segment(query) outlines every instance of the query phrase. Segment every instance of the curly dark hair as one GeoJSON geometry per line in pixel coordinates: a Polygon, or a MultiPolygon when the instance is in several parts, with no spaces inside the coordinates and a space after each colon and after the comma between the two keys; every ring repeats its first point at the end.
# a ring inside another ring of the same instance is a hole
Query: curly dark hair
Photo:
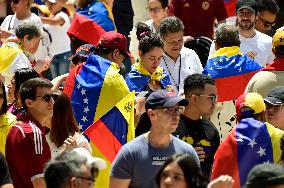
{"type": "Polygon", "coordinates": [[[164,46],[163,42],[159,36],[158,34],[152,33],[150,28],[147,24],[140,22],[136,25],[137,30],[136,33],[136,34],[139,41],[138,49],[140,50],[142,54],[144,54],[150,51],[155,47],[163,48],[164,46]]]}
{"type": "Polygon", "coordinates": [[[20,25],[16,27],[15,33],[18,39],[23,39],[26,35],[28,36],[28,40],[30,40],[36,37],[41,37],[42,34],[40,28],[34,23],[30,22],[26,22],[26,23],[20,25]]]}
{"type": "Polygon", "coordinates": [[[164,38],[170,33],[184,32],[184,25],[182,21],[178,18],[174,16],[170,16],[165,18],[161,21],[159,29],[159,33],[162,38],[164,38]]]}

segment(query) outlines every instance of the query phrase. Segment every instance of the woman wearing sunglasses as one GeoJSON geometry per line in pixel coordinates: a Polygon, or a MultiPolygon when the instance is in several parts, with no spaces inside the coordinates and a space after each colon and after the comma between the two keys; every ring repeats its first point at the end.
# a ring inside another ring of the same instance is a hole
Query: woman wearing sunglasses
{"type": "Polygon", "coordinates": [[[4,84],[1,80],[0,83],[0,153],[6,154],[5,153],[5,149],[6,139],[11,126],[16,122],[16,117],[10,113],[7,112],[7,100],[5,88],[4,84]]]}
{"type": "Polygon", "coordinates": [[[80,130],[73,114],[72,106],[70,100],[67,95],[58,91],[51,96],[49,95],[44,98],[49,101],[52,96],[55,101],[53,109],[53,116],[51,120],[49,128],[50,128],[50,132],[46,136],[47,141],[50,147],[51,152],[51,156],[54,157],[61,153],[64,150],[68,150],[72,149],[76,147],[83,147],[91,153],[91,148],[89,144],[87,139],[82,135],[80,135],[80,130]]]}
{"type": "Polygon", "coordinates": [[[41,27],[42,27],[42,23],[40,18],[35,14],[30,11],[31,6],[33,2],[33,0],[11,0],[10,3],[12,9],[15,14],[13,15],[8,15],[4,20],[1,25],[0,30],[0,38],[2,41],[3,42],[9,37],[14,34],[15,34],[15,30],[17,27],[17,26],[22,24],[25,22],[32,22],[36,24],[41,27]]]}

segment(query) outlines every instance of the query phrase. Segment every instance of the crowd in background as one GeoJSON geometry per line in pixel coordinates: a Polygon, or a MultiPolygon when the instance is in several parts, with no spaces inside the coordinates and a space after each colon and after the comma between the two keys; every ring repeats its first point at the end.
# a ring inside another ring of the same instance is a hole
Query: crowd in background
{"type": "Polygon", "coordinates": [[[65,188],[69,187],[125,188],[129,187],[150,188],[161,187],[198,188],[284,187],[284,1],[277,0],[109,0],[0,0],[0,188],[65,188]]]}

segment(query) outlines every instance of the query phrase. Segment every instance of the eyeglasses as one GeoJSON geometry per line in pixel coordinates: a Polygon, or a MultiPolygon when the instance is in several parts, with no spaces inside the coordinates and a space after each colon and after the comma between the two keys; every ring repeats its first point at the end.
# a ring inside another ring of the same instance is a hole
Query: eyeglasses
{"type": "Polygon", "coordinates": [[[158,7],[152,8],[147,7],[147,10],[151,13],[159,13],[162,8],[158,7]]]}
{"type": "Polygon", "coordinates": [[[276,22],[277,21],[271,22],[270,22],[262,18],[263,17],[258,16],[259,19],[263,22],[264,26],[265,28],[266,26],[266,28],[275,26],[276,22]]]}
{"type": "Polygon", "coordinates": [[[266,106],[266,110],[273,109],[273,111],[277,112],[281,110],[283,105],[284,105],[284,104],[280,104],[274,105],[266,102],[265,104],[266,106]]]}
{"type": "Polygon", "coordinates": [[[183,108],[181,107],[158,107],[154,109],[166,109],[166,112],[170,115],[179,115],[183,112],[183,108]]]}
{"type": "Polygon", "coordinates": [[[91,177],[75,176],[76,178],[88,181],[92,183],[92,185],[95,181],[95,179],[91,177]]]}
{"type": "Polygon", "coordinates": [[[196,94],[195,92],[195,95],[199,96],[203,96],[209,98],[210,99],[212,103],[216,103],[217,102],[217,98],[219,98],[215,95],[210,95],[196,94]]]}
{"type": "Polygon", "coordinates": [[[52,94],[46,94],[44,95],[38,96],[36,97],[41,98],[46,102],[50,102],[51,98],[54,98],[54,95],[52,94]]]}

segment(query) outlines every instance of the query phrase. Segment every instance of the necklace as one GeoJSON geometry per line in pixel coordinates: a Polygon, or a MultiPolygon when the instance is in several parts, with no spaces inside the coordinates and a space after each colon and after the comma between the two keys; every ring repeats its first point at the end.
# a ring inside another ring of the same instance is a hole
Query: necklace
{"type": "Polygon", "coordinates": [[[177,89],[178,92],[179,90],[180,81],[181,67],[181,55],[179,55],[179,70],[178,81],[177,83],[173,76],[171,72],[165,59],[163,55],[163,59],[165,63],[167,70],[169,73],[169,75],[173,81],[175,86],[177,89]]]}

